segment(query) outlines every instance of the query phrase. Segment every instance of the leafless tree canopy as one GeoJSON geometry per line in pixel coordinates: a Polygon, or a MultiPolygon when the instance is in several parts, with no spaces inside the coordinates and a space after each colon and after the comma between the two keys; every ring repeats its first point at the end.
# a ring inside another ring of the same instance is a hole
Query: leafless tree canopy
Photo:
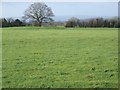
{"type": "Polygon", "coordinates": [[[52,20],[52,18],[50,17],[54,16],[54,15],[50,7],[49,7],[44,3],[33,3],[35,4],[31,4],[31,6],[25,11],[24,16],[25,19],[32,19],[33,21],[37,21],[39,25],[40,27],[42,23],[43,22],[47,22],[52,20]]]}

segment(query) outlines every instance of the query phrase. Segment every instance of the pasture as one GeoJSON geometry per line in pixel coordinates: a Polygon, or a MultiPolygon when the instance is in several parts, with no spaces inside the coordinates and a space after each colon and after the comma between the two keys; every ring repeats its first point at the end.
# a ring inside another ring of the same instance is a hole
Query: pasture
{"type": "Polygon", "coordinates": [[[2,31],[2,87],[5,88],[10,88],[8,87],[15,88],[117,88],[118,86],[118,30],[114,28],[74,28],[54,27],[16,27],[12,28],[3,28],[2,31]]]}

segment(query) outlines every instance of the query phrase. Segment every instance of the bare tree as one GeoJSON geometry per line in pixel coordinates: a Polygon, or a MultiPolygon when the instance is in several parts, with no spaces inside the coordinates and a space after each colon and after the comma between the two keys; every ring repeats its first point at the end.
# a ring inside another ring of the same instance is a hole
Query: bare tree
{"type": "Polygon", "coordinates": [[[66,23],[65,27],[75,27],[79,26],[80,22],[80,19],[73,17],[69,19],[66,23]]]}
{"type": "Polygon", "coordinates": [[[33,3],[35,4],[31,4],[29,8],[25,11],[24,16],[23,18],[28,19],[30,19],[34,21],[38,21],[36,22],[40,25],[38,26],[41,26],[43,22],[48,22],[52,20],[52,18],[50,17],[54,16],[54,15],[50,7],[49,7],[44,3],[33,3]]]}

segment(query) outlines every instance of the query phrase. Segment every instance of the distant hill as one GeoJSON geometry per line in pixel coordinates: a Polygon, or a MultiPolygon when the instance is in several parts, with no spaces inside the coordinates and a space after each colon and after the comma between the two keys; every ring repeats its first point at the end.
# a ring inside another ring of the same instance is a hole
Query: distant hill
{"type": "MultiPolygon", "coordinates": [[[[63,22],[66,21],[72,17],[75,17],[80,19],[81,20],[93,18],[99,18],[97,17],[107,18],[111,18],[115,16],[96,16],[82,15],[74,15],[70,16],[72,15],[60,16],[55,15],[53,18],[55,21],[59,21],[63,22]]],[[[18,19],[23,19],[20,17],[11,17],[9,18],[18,19]]],[[[6,17],[4,18],[8,18],[10,17],[6,17]]]]}

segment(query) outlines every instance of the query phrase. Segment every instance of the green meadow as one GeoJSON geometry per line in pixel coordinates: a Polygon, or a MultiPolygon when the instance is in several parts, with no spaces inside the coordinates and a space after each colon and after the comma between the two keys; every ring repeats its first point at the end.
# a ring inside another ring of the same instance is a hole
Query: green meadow
{"type": "Polygon", "coordinates": [[[2,87],[5,88],[117,88],[118,86],[118,29],[112,28],[75,28],[53,27],[14,27],[12,28],[3,28],[2,31],[2,87]]]}

